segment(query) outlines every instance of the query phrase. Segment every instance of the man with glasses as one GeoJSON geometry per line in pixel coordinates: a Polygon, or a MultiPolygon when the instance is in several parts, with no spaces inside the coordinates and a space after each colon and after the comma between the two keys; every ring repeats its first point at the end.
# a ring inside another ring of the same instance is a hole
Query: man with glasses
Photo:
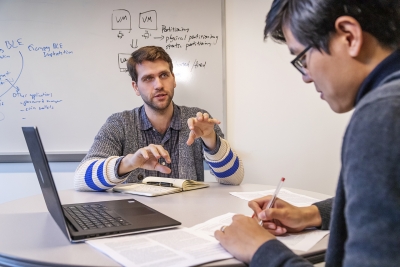
{"type": "Polygon", "coordinates": [[[295,207],[282,200],[278,199],[271,209],[264,210],[271,198],[270,196],[250,201],[249,206],[253,209],[255,219],[240,215],[234,215],[232,224],[216,231],[215,235],[223,247],[239,259],[248,263],[252,266],[312,266],[309,262],[297,256],[273,236],[291,232],[298,232],[310,227],[317,227],[330,230],[329,244],[326,255],[326,266],[400,266],[400,69],[400,1],[372,0],[274,0],[270,11],[267,16],[264,36],[286,44],[293,55],[297,55],[292,63],[301,74],[304,82],[314,84],[322,99],[326,101],[334,112],[343,113],[355,109],[344,136],[341,157],[342,165],[335,198],[316,203],[309,207],[295,207]],[[258,224],[258,220],[263,220],[263,228],[258,224]]]}

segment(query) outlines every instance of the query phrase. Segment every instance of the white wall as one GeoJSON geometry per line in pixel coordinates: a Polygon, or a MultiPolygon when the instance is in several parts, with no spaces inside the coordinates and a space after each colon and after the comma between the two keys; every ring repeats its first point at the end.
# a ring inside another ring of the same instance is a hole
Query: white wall
{"type": "MultiPolygon", "coordinates": [[[[340,169],[340,151],[342,139],[350,114],[340,115],[333,113],[325,102],[320,99],[313,86],[304,84],[299,73],[289,63],[292,59],[285,45],[279,45],[269,40],[263,43],[263,31],[265,17],[272,1],[260,0],[226,0],[227,84],[227,135],[230,143],[243,160],[245,168],[245,183],[277,184],[279,177],[287,177],[286,187],[293,187],[333,195],[340,169]]],[[[21,197],[41,193],[31,164],[0,164],[0,203],[21,197]]],[[[72,188],[73,173],[78,163],[51,163],[58,189],[72,188]]]]}
{"type": "Polygon", "coordinates": [[[268,184],[276,184],[280,177],[287,177],[286,186],[309,190],[333,195],[340,170],[340,151],[342,139],[350,114],[340,115],[334,113],[325,102],[320,99],[312,84],[304,84],[300,74],[289,62],[294,58],[289,53],[286,46],[277,44],[270,40],[263,42],[263,33],[265,17],[271,5],[272,0],[226,0],[227,71],[228,135],[231,146],[237,150],[244,162],[245,172],[245,182],[268,184]]]}

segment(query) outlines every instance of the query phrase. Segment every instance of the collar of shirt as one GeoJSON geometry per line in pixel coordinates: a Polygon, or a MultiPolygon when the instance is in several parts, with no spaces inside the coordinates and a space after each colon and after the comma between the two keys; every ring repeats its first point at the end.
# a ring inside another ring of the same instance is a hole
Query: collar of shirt
{"type": "Polygon", "coordinates": [[[396,50],[390,55],[381,62],[376,67],[366,78],[361,85],[356,97],[355,105],[368,93],[378,87],[383,80],[389,75],[395,72],[400,70],[400,50],[396,50]]]}
{"type": "MultiPolygon", "coordinates": [[[[174,107],[172,119],[169,128],[176,130],[181,130],[181,115],[180,108],[176,105],[173,102],[173,109],[174,107]]],[[[146,114],[145,109],[143,104],[139,109],[140,116],[139,117],[140,123],[139,121],[140,126],[140,130],[148,130],[153,127],[146,114]]]]}

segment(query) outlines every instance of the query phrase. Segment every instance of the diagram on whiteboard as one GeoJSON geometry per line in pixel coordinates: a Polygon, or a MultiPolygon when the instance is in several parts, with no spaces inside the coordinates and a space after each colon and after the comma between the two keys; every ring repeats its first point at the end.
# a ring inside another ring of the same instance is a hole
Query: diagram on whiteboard
{"type": "MultiPolygon", "coordinates": [[[[78,0],[75,7],[70,7],[69,16],[63,18],[64,9],[54,4],[53,16],[47,17],[42,8],[37,8],[36,13],[27,12],[27,16],[31,16],[29,20],[20,20],[7,19],[10,23],[2,25],[2,37],[0,37],[0,122],[21,120],[25,122],[38,121],[46,117],[69,114],[69,112],[85,113],[87,107],[99,102],[94,100],[97,94],[105,95],[107,89],[116,87],[123,88],[122,79],[128,76],[118,75],[112,71],[127,72],[126,63],[134,50],[147,45],[161,46],[170,54],[173,61],[175,78],[179,79],[181,87],[193,79],[205,75],[211,80],[210,75],[221,76],[213,69],[219,70],[219,55],[215,55],[222,45],[221,34],[217,27],[204,26],[202,15],[194,24],[192,14],[178,19],[184,12],[174,15],[169,11],[160,7],[164,2],[152,5],[151,8],[139,8],[135,5],[125,6],[120,3],[102,7],[104,12],[98,13],[87,13],[91,8],[96,9],[95,1],[92,5],[81,4],[78,0]]],[[[182,91],[182,97],[187,101],[193,97],[182,91]]],[[[107,97],[100,106],[108,106],[107,97]]],[[[46,2],[40,2],[41,7],[47,7],[46,2]]],[[[194,97],[192,102],[197,103],[198,99],[194,97]]],[[[201,83],[208,81],[201,78],[201,83]]],[[[195,87],[191,84],[188,90],[195,87]]],[[[205,22],[209,19],[204,17],[205,22]]]]}
{"type": "MultiPolygon", "coordinates": [[[[20,87],[18,83],[24,72],[24,53],[34,53],[38,54],[40,59],[48,60],[50,58],[72,55],[74,52],[63,48],[63,43],[54,43],[44,46],[38,46],[32,43],[26,44],[23,38],[16,38],[18,39],[4,40],[4,45],[0,46],[0,122],[7,118],[6,114],[2,112],[2,108],[7,108],[7,104],[13,104],[18,106],[18,111],[24,113],[38,111],[53,110],[62,100],[54,97],[52,93],[42,89],[34,92],[25,93],[24,87],[20,87]]],[[[22,115],[21,119],[25,119],[25,115],[22,115]]]]}
{"type": "Polygon", "coordinates": [[[2,22],[0,28],[0,155],[27,153],[21,127],[27,126],[37,126],[45,138],[45,148],[50,153],[80,154],[89,149],[97,132],[108,118],[112,114],[142,106],[144,101],[132,89],[132,80],[127,71],[126,65],[133,51],[144,46],[160,46],[166,50],[173,62],[173,71],[177,85],[174,96],[174,103],[190,107],[200,107],[224,123],[226,118],[225,109],[225,97],[224,16],[224,0],[214,0],[190,1],[184,0],[117,0],[109,1],[87,0],[71,0],[67,1],[53,0],[0,0],[0,15],[2,22]]]}
{"type": "MultiPolygon", "coordinates": [[[[139,35],[131,33],[132,29],[131,24],[132,21],[131,14],[127,9],[115,9],[112,13],[111,29],[117,31],[117,38],[128,40],[129,47],[135,49],[145,45],[149,39],[155,42],[154,44],[164,47],[166,51],[171,50],[188,50],[201,47],[206,48],[217,45],[219,40],[219,35],[207,33],[195,33],[191,31],[190,27],[171,25],[166,25],[162,24],[160,30],[159,30],[156,10],[150,10],[138,13],[139,22],[138,23],[138,29],[142,31],[139,35]]],[[[190,72],[198,68],[206,68],[207,64],[206,60],[194,59],[191,61],[177,63],[180,66],[186,67],[190,72]]],[[[121,72],[126,72],[127,70],[126,63],[130,56],[130,53],[118,53],[118,66],[121,72]]]]}

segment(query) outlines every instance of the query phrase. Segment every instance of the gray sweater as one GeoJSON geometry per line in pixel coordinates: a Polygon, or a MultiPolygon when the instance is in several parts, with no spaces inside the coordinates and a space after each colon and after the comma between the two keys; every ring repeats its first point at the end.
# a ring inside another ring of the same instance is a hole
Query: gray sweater
{"type": "MultiPolygon", "coordinates": [[[[357,104],[345,134],[342,149],[342,166],[336,193],[333,204],[330,227],[330,238],[326,256],[326,266],[347,266],[351,267],[386,266],[400,266],[400,136],[400,71],[396,71],[385,77],[375,89],[364,96],[357,104]]],[[[272,240],[263,244],[257,251],[253,257],[250,266],[312,266],[312,264],[299,257],[277,240],[272,240]]],[[[327,200],[324,204],[316,204],[324,209],[323,226],[330,219],[326,214],[326,208],[331,200],[327,200]]]]}
{"type": "MultiPolygon", "coordinates": [[[[91,148],[76,170],[74,181],[75,189],[82,191],[103,191],[128,180],[130,182],[136,182],[144,178],[149,171],[140,168],[136,169],[121,177],[118,176],[117,171],[118,164],[122,157],[134,153],[140,148],[148,146],[146,139],[139,126],[140,120],[140,116],[139,107],[135,109],[114,114],[110,116],[97,135],[91,148]]],[[[203,160],[206,160],[218,182],[224,184],[232,184],[236,185],[242,182],[244,175],[244,171],[242,162],[236,154],[230,147],[228,142],[222,138],[223,134],[218,125],[215,125],[215,130],[221,144],[219,150],[214,154],[210,154],[204,151],[201,139],[199,137],[190,147],[186,143],[190,131],[187,125],[187,120],[192,117],[195,117],[197,112],[207,112],[198,108],[179,106],[177,110],[180,114],[181,124],[182,126],[179,135],[178,147],[172,148],[178,150],[179,156],[178,177],[175,178],[204,181],[204,171],[203,160]]]]}

